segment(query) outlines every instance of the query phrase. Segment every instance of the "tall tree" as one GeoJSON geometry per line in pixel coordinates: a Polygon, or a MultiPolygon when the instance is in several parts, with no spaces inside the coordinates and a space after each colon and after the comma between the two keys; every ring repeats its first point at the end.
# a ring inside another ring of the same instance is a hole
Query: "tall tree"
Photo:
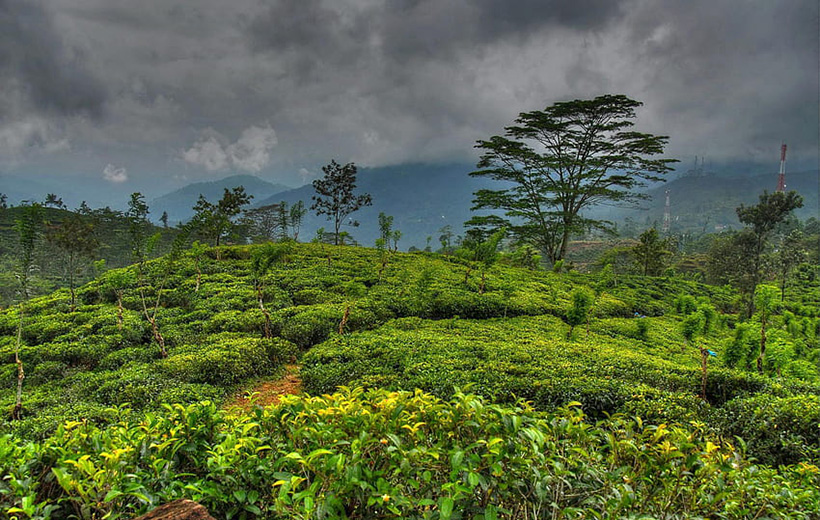
{"type": "Polygon", "coordinates": [[[135,262],[140,263],[146,261],[148,238],[149,240],[150,223],[147,217],[149,213],[149,209],[144,197],[141,193],[135,192],[131,194],[127,209],[125,216],[128,223],[128,231],[130,239],[132,256],[135,262]]]}
{"type": "Polygon", "coordinates": [[[15,404],[11,416],[14,421],[22,418],[22,389],[25,376],[24,366],[20,355],[25,314],[25,306],[30,296],[30,278],[35,268],[35,249],[42,234],[43,222],[43,210],[41,205],[34,203],[23,207],[21,212],[15,222],[15,226],[18,236],[19,269],[18,273],[20,301],[17,336],[15,347],[15,363],[17,367],[17,387],[15,404]]]}
{"type": "Polygon", "coordinates": [[[240,222],[245,227],[245,231],[254,243],[262,243],[276,240],[280,226],[280,208],[279,204],[271,204],[246,210],[240,222]]]}
{"type": "Polygon", "coordinates": [[[290,207],[289,218],[289,224],[291,228],[292,236],[293,240],[298,241],[298,238],[302,223],[307,212],[303,201],[300,200],[290,207]]]}
{"type": "Polygon", "coordinates": [[[223,239],[229,237],[235,226],[233,219],[241,213],[243,207],[249,204],[253,196],[246,193],[243,186],[238,186],[230,190],[225,188],[222,198],[215,204],[208,201],[201,194],[194,208],[195,213],[194,220],[203,232],[212,239],[215,247],[219,247],[223,239]]]}
{"type": "Polygon", "coordinates": [[[70,296],[70,310],[74,311],[76,302],[75,289],[77,277],[81,274],[81,268],[89,265],[84,261],[92,258],[99,245],[92,222],[76,213],[71,213],[57,226],[48,231],[47,239],[59,249],[63,257],[63,264],[66,280],[69,286],[70,296]]]}
{"type": "Polygon", "coordinates": [[[472,176],[485,177],[505,183],[506,187],[498,190],[482,189],[475,193],[473,210],[502,210],[506,218],[498,223],[498,216],[475,216],[468,224],[472,226],[486,226],[491,218],[495,219],[494,227],[505,226],[515,236],[538,246],[553,263],[564,258],[571,234],[591,229],[612,230],[611,222],[585,217],[581,211],[597,202],[624,203],[643,198],[635,189],[644,186],[647,181],[662,181],[674,160],[654,157],[663,153],[668,138],[631,130],[636,108],[643,104],[622,95],[605,95],[591,99],[556,103],[540,111],[521,113],[513,126],[506,127],[504,136],[494,136],[477,144],[484,152],[472,176]]]}
{"type": "MultiPolygon", "coordinates": [[[[369,194],[355,195],[357,169],[354,163],[341,165],[332,160],[330,164],[323,167],[324,177],[313,181],[313,185],[317,195],[312,196],[313,203],[310,209],[320,215],[326,215],[328,220],[334,222],[334,230],[335,244],[340,245],[340,227],[348,216],[362,207],[372,205],[372,200],[369,194]]],[[[352,220],[347,224],[358,227],[358,221],[352,220]]]]}
{"type": "Polygon", "coordinates": [[[748,227],[751,239],[751,261],[747,299],[747,312],[750,317],[754,312],[755,301],[754,296],[756,288],[762,279],[764,254],[768,245],[768,241],[778,224],[786,220],[792,211],[803,206],[803,198],[794,191],[769,193],[765,191],[759,197],[759,203],[752,206],[740,205],[736,210],[739,220],[748,227]]]}
{"type": "Polygon", "coordinates": [[[636,262],[644,276],[659,276],[665,265],[665,257],[671,254],[668,248],[668,240],[660,239],[656,229],[654,227],[649,229],[640,235],[638,244],[632,248],[632,252],[636,259],[636,262]]]}

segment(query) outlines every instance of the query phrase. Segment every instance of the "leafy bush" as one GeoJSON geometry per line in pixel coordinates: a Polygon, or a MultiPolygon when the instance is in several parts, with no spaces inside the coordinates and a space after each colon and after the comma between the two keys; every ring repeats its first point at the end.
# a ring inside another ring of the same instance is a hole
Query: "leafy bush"
{"type": "Polygon", "coordinates": [[[447,402],[423,393],[363,392],[357,389],[315,398],[288,397],[276,407],[237,416],[227,415],[211,403],[169,406],[138,421],[126,410],[112,410],[120,418],[103,430],[89,423],[71,422],[59,428],[54,438],[38,443],[25,443],[11,436],[0,436],[0,468],[4,475],[0,506],[7,514],[41,518],[81,514],[89,518],[130,518],[171,499],[186,497],[202,503],[217,518],[526,518],[533,511],[548,512],[553,518],[626,518],[675,516],[698,518],[783,517],[811,519],[820,506],[820,480],[816,466],[806,465],[774,470],[753,465],[729,444],[711,439],[703,429],[651,426],[621,416],[593,425],[575,406],[545,416],[521,401],[512,407],[493,406],[474,396],[457,393],[447,402]]]}
{"type": "Polygon", "coordinates": [[[816,395],[807,395],[791,397],[777,397],[763,394],[747,398],[733,400],[714,412],[714,420],[721,432],[727,435],[739,436],[745,441],[750,451],[762,462],[773,465],[782,464],[794,464],[806,459],[817,460],[820,455],[820,398],[816,395]]]}

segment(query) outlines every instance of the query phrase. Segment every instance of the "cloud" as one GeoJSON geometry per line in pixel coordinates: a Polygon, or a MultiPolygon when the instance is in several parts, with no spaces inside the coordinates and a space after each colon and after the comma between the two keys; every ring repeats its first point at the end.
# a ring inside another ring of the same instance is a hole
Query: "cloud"
{"type": "Polygon", "coordinates": [[[275,131],[271,128],[269,124],[263,127],[251,126],[243,131],[239,139],[227,148],[227,154],[230,158],[231,163],[234,168],[251,172],[258,172],[270,162],[270,151],[276,146],[278,141],[275,131]]]}
{"type": "Polygon", "coordinates": [[[227,168],[229,163],[229,157],[225,148],[215,135],[202,138],[194,143],[192,147],[182,152],[182,157],[184,161],[190,164],[203,167],[209,171],[223,170],[227,168]]]}
{"type": "Polygon", "coordinates": [[[49,154],[71,149],[67,139],[45,119],[38,116],[31,115],[18,120],[9,122],[5,124],[0,124],[0,156],[9,159],[18,159],[28,152],[35,151],[49,154]]]}
{"type": "Polygon", "coordinates": [[[126,182],[128,179],[127,171],[125,167],[117,167],[110,163],[106,165],[103,171],[103,178],[108,181],[117,184],[126,182]]]}
{"type": "Polygon", "coordinates": [[[263,126],[253,126],[246,128],[236,142],[228,144],[222,135],[211,129],[207,130],[205,135],[197,141],[189,149],[182,151],[182,158],[187,163],[203,167],[209,171],[225,170],[229,168],[251,172],[260,172],[270,161],[270,152],[277,144],[276,132],[267,124],[263,126]]]}
{"type": "Polygon", "coordinates": [[[97,117],[101,115],[107,95],[104,85],[86,68],[84,51],[79,47],[67,45],[61,36],[44,4],[36,0],[1,0],[0,5],[0,92],[17,91],[24,93],[32,110],[42,113],[73,116],[78,115],[97,117]]]}
{"type": "Polygon", "coordinates": [[[315,172],[332,158],[369,167],[407,162],[476,161],[475,142],[503,132],[520,111],[541,109],[557,101],[619,92],[644,102],[635,129],[670,136],[669,154],[688,161],[694,154],[718,161],[746,161],[776,170],[780,140],[789,143],[790,165],[815,165],[818,157],[818,5],[816,0],[715,2],[711,0],[515,0],[279,0],[270,3],[257,0],[144,0],[137,2],[102,0],[0,0],[0,161],[12,156],[29,171],[53,171],[46,151],[62,147],[61,166],[98,175],[98,163],[128,164],[130,180],[168,179],[191,170],[265,172],[286,183],[307,179],[298,168],[315,172]]]}

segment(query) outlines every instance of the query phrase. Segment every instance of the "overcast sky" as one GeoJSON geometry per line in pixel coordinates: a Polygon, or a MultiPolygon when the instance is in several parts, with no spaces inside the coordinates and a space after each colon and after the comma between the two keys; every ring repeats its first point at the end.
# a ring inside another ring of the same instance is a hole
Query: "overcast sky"
{"type": "Polygon", "coordinates": [[[0,172],[43,180],[60,178],[91,181],[106,191],[157,191],[185,183],[247,172],[296,186],[311,179],[329,159],[372,166],[419,162],[476,162],[475,140],[501,133],[520,111],[540,109],[556,101],[620,92],[643,102],[637,129],[671,136],[668,154],[690,162],[695,154],[716,162],[751,162],[776,172],[781,141],[788,142],[790,165],[818,164],[818,33],[818,0],[268,0],[0,0],[0,172]]]}

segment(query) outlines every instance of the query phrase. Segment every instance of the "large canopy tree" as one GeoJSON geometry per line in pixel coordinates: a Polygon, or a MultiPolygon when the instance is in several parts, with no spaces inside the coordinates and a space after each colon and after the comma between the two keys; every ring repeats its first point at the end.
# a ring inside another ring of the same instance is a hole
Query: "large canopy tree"
{"type": "Polygon", "coordinates": [[[490,228],[505,227],[519,239],[536,244],[553,263],[564,258],[571,234],[589,229],[612,230],[612,224],[608,221],[593,219],[583,215],[582,210],[597,203],[626,203],[642,198],[635,190],[649,181],[660,181],[675,160],[655,157],[663,154],[668,137],[631,131],[636,108],[643,104],[622,95],[605,95],[591,99],[555,103],[542,111],[522,112],[512,126],[507,127],[504,136],[494,136],[486,141],[479,141],[475,147],[485,150],[475,170],[470,175],[490,178],[502,182],[504,187],[496,190],[486,189],[476,191],[473,210],[503,210],[504,218],[497,215],[477,216],[468,221],[467,226],[490,228]]]}

